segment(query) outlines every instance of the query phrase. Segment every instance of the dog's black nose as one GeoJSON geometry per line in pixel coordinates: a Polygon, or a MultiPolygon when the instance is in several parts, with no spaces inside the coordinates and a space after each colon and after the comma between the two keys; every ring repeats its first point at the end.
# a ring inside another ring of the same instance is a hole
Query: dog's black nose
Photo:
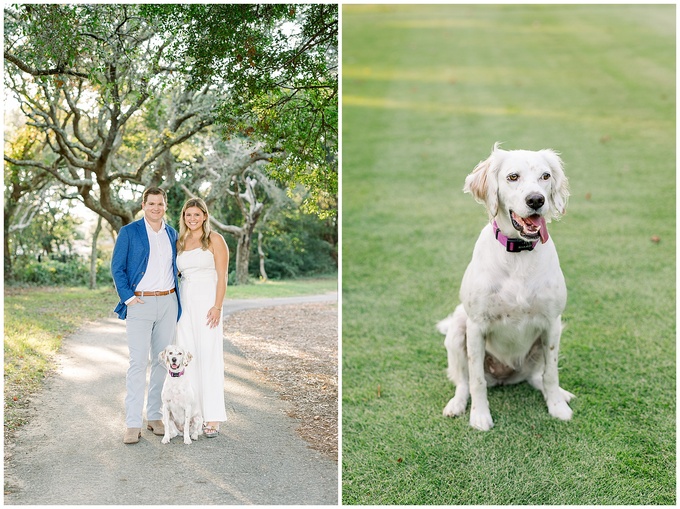
{"type": "Polygon", "coordinates": [[[177,361],[176,357],[172,357],[171,361],[174,363],[178,362],[177,361]]]}
{"type": "Polygon", "coordinates": [[[545,197],[540,194],[531,194],[526,199],[526,203],[529,208],[536,210],[540,209],[544,205],[545,201],[545,197]]]}

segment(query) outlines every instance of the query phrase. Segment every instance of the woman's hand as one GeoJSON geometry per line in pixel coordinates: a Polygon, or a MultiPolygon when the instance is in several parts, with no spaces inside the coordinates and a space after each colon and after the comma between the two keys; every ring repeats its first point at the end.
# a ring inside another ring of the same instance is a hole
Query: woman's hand
{"type": "Polygon", "coordinates": [[[220,321],[221,311],[217,307],[213,307],[208,311],[207,318],[207,324],[210,328],[214,328],[218,325],[220,321]]]}

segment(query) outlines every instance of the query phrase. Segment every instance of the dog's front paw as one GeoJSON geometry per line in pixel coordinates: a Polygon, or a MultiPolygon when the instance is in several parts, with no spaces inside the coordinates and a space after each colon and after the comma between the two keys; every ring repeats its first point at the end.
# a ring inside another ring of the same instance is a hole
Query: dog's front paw
{"type": "Polygon", "coordinates": [[[161,442],[162,444],[166,444],[170,442],[170,438],[167,434],[162,438],[161,442]]]}
{"type": "Polygon", "coordinates": [[[470,415],[470,425],[474,428],[483,431],[487,431],[491,429],[494,424],[489,411],[488,410],[484,411],[476,410],[472,409],[470,415]]]}
{"type": "Polygon", "coordinates": [[[189,445],[193,442],[192,441],[190,437],[187,432],[184,437],[184,444],[189,445]]]}
{"type": "Polygon", "coordinates": [[[550,415],[561,420],[567,421],[572,419],[573,412],[566,402],[567,401],[560,401],[554,404],[549,404],[548,407],[550,415]]]}
{"type": "Polygon", "coordinates": [[[458,398],[454,396],[447,404],[443,411],[443,415],[447,417],[453,417],[461,415],[464,413],[467,405],[467,399],[458,398]]]}

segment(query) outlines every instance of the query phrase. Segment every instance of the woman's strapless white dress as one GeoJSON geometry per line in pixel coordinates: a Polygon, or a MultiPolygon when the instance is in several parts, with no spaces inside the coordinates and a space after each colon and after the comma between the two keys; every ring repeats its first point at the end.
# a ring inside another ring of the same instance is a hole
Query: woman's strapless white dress
{"type": "Polygon", "coordinates": [[[227,420],[224,396],[224,366],[222,313],[218,327],[210,328],[207,324],[207,313],[214,306],[217,286],[217,274],[213,255],[210,251],[198,248],[193,250],[183,252],[177,256],[177,266],[181,274],[180,291],[182,314],[178,323],[176,341],[177,345],[189,351],[193,356],[185,375],[190,381],[200,403],[204,422],[222,422],[227,420]]]}

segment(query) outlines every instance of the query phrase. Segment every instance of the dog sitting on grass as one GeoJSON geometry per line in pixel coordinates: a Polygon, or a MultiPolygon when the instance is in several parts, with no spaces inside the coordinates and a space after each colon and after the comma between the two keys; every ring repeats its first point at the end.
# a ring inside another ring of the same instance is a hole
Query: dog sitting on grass
{"type": "Polygon", "coordinates": [[[573,412],[567,403],[575,396],[559,386],[558,358],[562,328],[561,315],[567,302],[567,290],[554,243],[548,233],[547,223],[564,215],[569,191],[561,160],[555,151],[501,150],[497,143],[489,158],[481,162],[466,179],[464,190],[485,206],[489,214],[489,222],[483,229],[475,245],[471,260],[463,277],[460,290],[461,303],[449,317],[438,323],[438,330],[446,335],[445,344],[448,355],[448,376],[456,387],[454,396],[444,408],[443,415],[451,417],[463,415],[471,398],[470,426],[485,431],[493,426],[487,395],[487,387],[526,381],[543,394],[551,416],[561,420],[570,420],[573,412]]]}

